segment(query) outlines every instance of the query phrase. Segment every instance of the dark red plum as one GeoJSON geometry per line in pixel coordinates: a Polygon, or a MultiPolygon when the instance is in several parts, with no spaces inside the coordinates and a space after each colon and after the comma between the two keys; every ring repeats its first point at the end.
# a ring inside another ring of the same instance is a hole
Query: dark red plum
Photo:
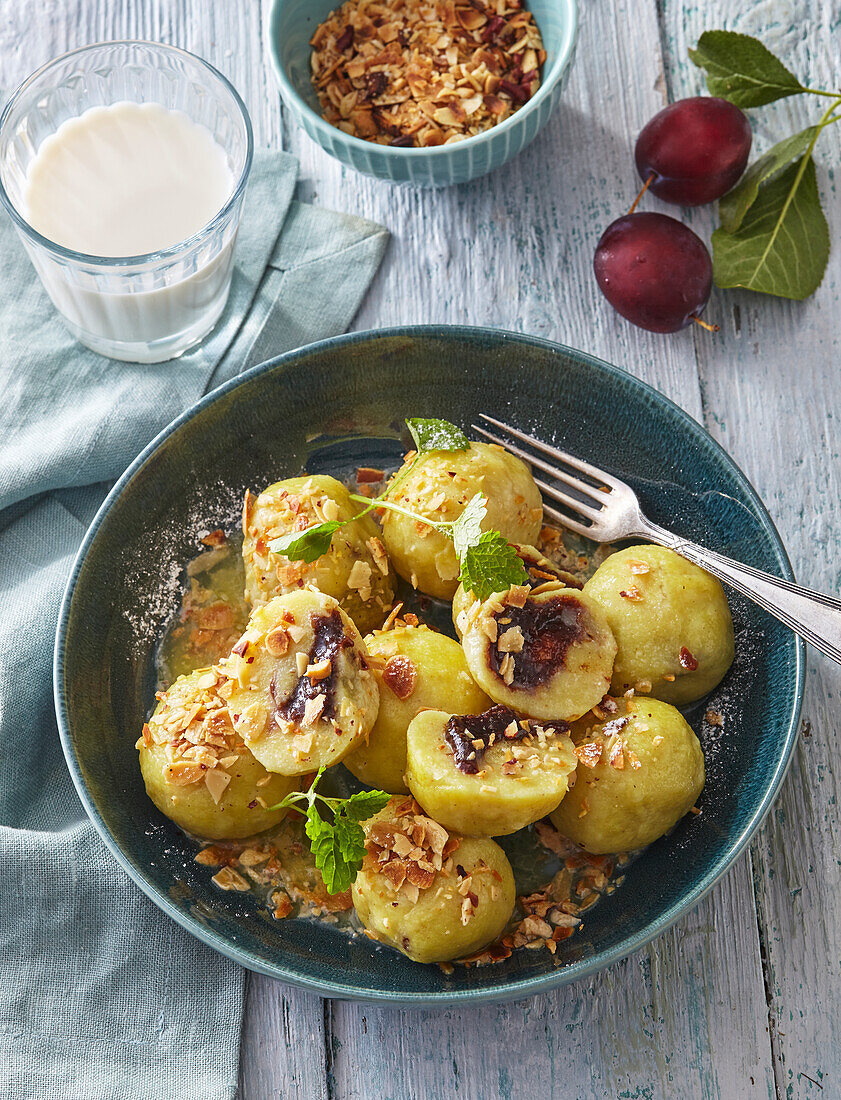
{"type": "Polygon", "coordinates": [[[697,318],[707,304],[712,286],[712,264],[707,248],[697,235],[675,219],[663,214],[645,212],[624,215],[607,227],[598,244],[594,259],[594,270],[598,284],[610,303],[622,316],[642,328],[661,333],[675,332],[685,327],[697,318]]]}
{"type": "Polygon", "coordinates": [[[752,132],[744,113],[726,100],[714,97],[692,97],[675,102],[656,114],[641,131],[635,147],[635,160],[640,177],[645,181],[652,179],[649,188],[654,195],[667,202],[690,206],[706,204],[717,200],[735,185],[745,169],[751,148],[752,132]]]}

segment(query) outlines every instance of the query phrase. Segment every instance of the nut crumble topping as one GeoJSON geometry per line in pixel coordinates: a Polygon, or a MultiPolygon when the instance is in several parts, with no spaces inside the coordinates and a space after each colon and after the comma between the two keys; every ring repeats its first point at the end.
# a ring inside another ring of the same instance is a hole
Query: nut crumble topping
{"type": "Polygon", "coordinates": [[[540,85],[540,69],[546,57],[540,33],[522,0],[348,0],[319,26],[310,42],[312,78],[325,119],[350,135],[381,144],[409,147],[431,147],[458,141],[482,132],[504,120],[532,97],[540,85]]]}

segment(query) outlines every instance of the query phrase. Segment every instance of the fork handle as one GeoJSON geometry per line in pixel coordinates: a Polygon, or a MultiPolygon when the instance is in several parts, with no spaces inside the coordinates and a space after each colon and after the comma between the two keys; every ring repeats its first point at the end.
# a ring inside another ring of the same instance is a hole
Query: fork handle
{"type": "Polygon", "coordinates": [[[760,606],[829,658],[841,665],[841,600],[816,592],[735,561],[715,552],[683,539],[645,520],[642,534],[659,544],[670,548],[715,576],[760,606]]]}

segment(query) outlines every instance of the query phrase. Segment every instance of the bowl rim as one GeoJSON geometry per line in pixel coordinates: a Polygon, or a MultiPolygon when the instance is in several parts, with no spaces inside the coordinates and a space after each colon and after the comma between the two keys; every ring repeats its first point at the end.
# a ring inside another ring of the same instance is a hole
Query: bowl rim
{"type": "Polygon", "coordinates": [[[147,47],[169,54],[185,57],[196,63],[230,95],[242,119],[246,137],[246,147],[243,165],[231,192],[217,212],[207,223],[194,233],[173,245],[155,251],[124,256],[104,256],[78,251],[54,241],[37,231],[19,210],[9,194],[0,171],[0,199],[20,234],[53,255],[81,266],[97,269],[120,267],[142,267],[149,264],[173,261],[215,233],[242,197],[249,179],[254,157],[253,129],[249,112],[241,96],[230,80],[212,64],[195,53],[173,45],[142,39],[118,39],[94,42],[66,52],[48,60],[21,82],[10,94],[0,114],[0,137],[7,123],[9,116],[22,95],[46,72],[63,61],[107,47],[147,47]]]}
{"type": "Polygon", "coordinates": [[[248,969],[329,998],[393,1004],[419,1008],[471,1003],[496,1003],[526,998],[591,976],[629,956],[657,938],[698,905],[740,857],[769,812],[790,765],[797,736],[805,682],[806,644],[795,635],[794,702],[775,770],[758,806],[727,851],[684,898],[673,903],[657,920],[610,949],[543,974],[487,989],[453,989],[437,993],[362,989],[345,982],[330,983],[302,975],[280,962],[270,965],[184,913],[144,875],[144,869],[134,865],[120,847],[88,791],[73,748],[64,689],[64,657],[70,609],[78,577],[101,524],[130,481],[171,435],[208,407],[260,375],[291,369],[306,356],[392,337],[523,342],[541,349],[575,358],[589,367],[634,386],[676,416],[692,433],[701,433],[713,450],[739,476],[756,517],[775,550],[783,578],[794,581],[793,570],[779,532],[749,479],[726,451],[694,418],[664,394],[629,372],[589,354],[543,338],[487,326],[419,325],[363,330],[314,342],[256,365],[201,398],[156,435],[119,478],[94,517],[75,558],[61,603],[54,654],[54,697],[57,722],[64,754],[76,790],[93,825],[124,870],[158,907],[204,943],[248,969]]]}
{"type": "MultiPolygon", "coordinates": [[[[449,145],[419,148],[383,145],[348,134],[328,122],[305,101],[288,78],[279,56],[280,25],[286,0],[273,0],[269,23],[269,39],[268,48],[273,69],[283,99],[293,111],[308,118],[319,136],[318,143],[326,152],[330,152],[328,139],[337,140],[353,149],[365,150],[370,154],[372,149],[387,159],[448,159],[457,148],[469,148],[498,134],[504,133],[521,123],[539,106],[563,76],[573,59],[579,28],[579,13],[578,0],[554,0],[557,5],[564,8],[566,14],[565,33],[558,55],[535,95],[502,122],[480,133],[449,145]]],[[[337,0],[336,7],[340,6],[341,0],[337,0]]]]}

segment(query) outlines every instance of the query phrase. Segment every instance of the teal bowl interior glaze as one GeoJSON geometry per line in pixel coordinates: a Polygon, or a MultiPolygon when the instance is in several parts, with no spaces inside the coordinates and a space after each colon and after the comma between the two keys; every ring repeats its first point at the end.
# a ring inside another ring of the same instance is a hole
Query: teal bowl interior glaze
{"type": "Polygon", "coordinates": [[[556,958],[544,950],[518,950],[500,965],[443,972],[330,926],[302,919],[273,920],[259,898],[219,891],[193,859],[194,845],[157,812],[144,793],[134,746],[153,699],[155,650],[167,619],[178,610],[184,563],[198,551],[200,534],[219,526],[234,527],[243,492],[307,469],[314,472],[397,461],[402,420],[407,416],[444,417],[466,427],[485,411],[603,466],[634,485],[651,520],[759,568],[791,578],[790,566],[776,530],[746,478],[705,430],[662,395],[623,371],[577,351],[523,335],[475,328],[418,327],[348,335],[319,343],[263,364],[203,399],[156,438],[118,481],[85,537],[65,593],[56,644],[55,683],[58,720],[68,765],[90,817],[127,872],[163,910],[204,941],[247,967],[325,995],[420,1005],[516,999],[585,977],[643,946],[697,904],[744,849],[777,794],[795,743],[804,675],[804,647],[789,631],[749,603],[731,599],[737,631],[737,660],[719,690],[687,715],[703,740],[708,779],[698,816],[690,815],[628,867],[624,884],[589,911],[581,931],[559,945],[556,958]],[[708,705],[727,715],[724,731],[703,723],[708,705]]]}
{"type": "Polygon", "coordinates": [[[311,80],[309,40],[322,20],[340,4],[341,0],[274,0],[269,26],[269,51],[284,103],[307,134],[328,153],[360,172],[395,182],[434,186],[444,186],[469,181],[500,167],[533,140],[558,105],[572,65],[578,29],[578,0],[529,0],[528,5],[541,32],[547,55],[540,88],[530,101],[502,123],[481,134],[452,144],[423,150],[380,145],[348,135],[320,117],[320,107],[311,80]]]}

